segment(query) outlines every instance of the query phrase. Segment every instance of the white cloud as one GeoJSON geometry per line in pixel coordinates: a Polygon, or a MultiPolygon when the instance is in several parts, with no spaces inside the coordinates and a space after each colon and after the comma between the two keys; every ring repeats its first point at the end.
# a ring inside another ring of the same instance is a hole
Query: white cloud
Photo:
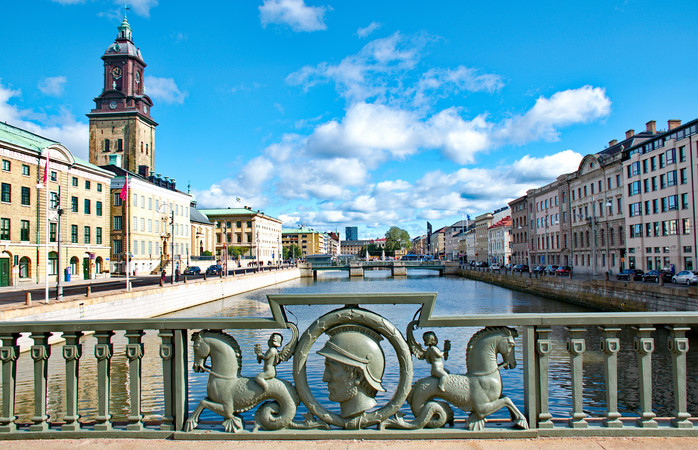
{"type": "Polygon", "coordinates": [[[558,128],[576,123],[586,123],[606,116],[610,113],[611,102],[605,93],[605,89],[588,85],[577,89],[573,89],[557,92],[549,98],[539,97],[533,107],[524,115],[514,117],[506,121],[501,131],[501,135],[510,143],[519,145],[539,139],[554,141],[559,138],[558,128]]]}
{"type": "Polygon", "coordinates": [[[482,74],[476,69],[463,66],[459,66],[455,69],[449,69],[433,68],[424,73],[417,84],[414,94],[414,101],[416,105],[420,105],[428,103],[435,97],[440,98],[445,98],[451,95],[466,91],[469,92],[485,92],[492,93],[502,88],[504,84],[501,76],[494,74],[482,74]]]}
{"type": "Polygon", "coordinates": [[[358,37],[362,38],[366,38],[367,37],[372,33],[381,27],[381,24],[377,22],[373,21],[368,26],[361,28],[358,29],[357,32],[358,37]]]}
{"type": "Polygon", "coordinates": [[[576,171],[584,155],[568,149],[564,151],[549,155],[539,158],[528,155],[524,156],[513,164],[510,171],[512,177],[521,180],[536,182],[543,182],[550,181],[560,175],[576,171]]]}
{"type": "Polygon", "coordinates": [[[263,5],[259,6],[260,15],[262,26],[265,27],[269,24],[277,24],[290,26],[293,31],[302,32],[309,32],[323,30],[327,28],[324,22],[324,16],[328,7],[324,6],[318,7],[313,7],[307,6],[303,0],[264,0],[263,5]]]}
{"type": "Polygon", "coordinates": [[[492,148],[494,144],[491,136],[493,125],[488,122],[483,114],[468,121],[461,118],[457,109],[449,108],[431,117],[428,121],[427,135],[426,140],[432,148],[440,148],[447,158],[459,164],[474,163],[476,154],[492,148]]]}
{"type": "Polygon", "coordinates": [[[0,80],[0,120],[12,125],[58,142],[67,147],[73,155],[85,160],[89,158],[88,150],[89,128],[87,123],[77,121],[75,117],[66,109],[61,109],[57,115],[48,115],[31,110],[19,108],[12,103],[12,99],[21,97],[21,91],[5,87],[0,80]]]}
{"type": "Polygon", "coordinates": [[[187,91],[181,92],[172,78],[157,77],[151,76],[145,76],[144,85],[147,94],[154,100],[158,100],[168,104],[182,104],[188,95],[187,91]]]}
{"type": "Polygon", "coordinates": [[[64,5],[69,5],[80,4],[85,2],[85,0],[52,0],[53,2],[58,3],[64,5]]]}
{"type": "Polygon", "coordinates": [[[57,97],[62,95],[64,91],[64,86],[67,81],[66,77],[62,76],[57,76],[55,77],[47,77],[41,80],[38,85],[38,88],[43,94],[57,97]]]}
{"type": "MultiPolygon", "coordinates": [[[[158,0],[130,0],[127,2],[130,9],[134,11],[138,15],[148,17],[150,16],[150,10],[158,5],[158,0]]],[[[124,0],[114,0],[114,2],[120,6],[124,5],[124,0]]]]}

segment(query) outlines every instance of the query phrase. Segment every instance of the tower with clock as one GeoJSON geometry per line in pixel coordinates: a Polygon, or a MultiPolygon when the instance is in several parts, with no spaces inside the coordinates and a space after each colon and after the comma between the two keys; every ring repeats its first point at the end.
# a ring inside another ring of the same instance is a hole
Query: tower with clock
{"type": "Polygon", "coordinates": [[[94,99],[96,107],[87,114],[89,121],[89,162],[99,166],[116,163],[123,169],[146,175],[154,169],[154,138],[156,123],[150,115],[153,103],[145,92],[143,73],[146,66],[139,49],[133,44],[131,28],[125,16],[118,28],[118,33],[114,43],[109,46],[101,58],[104,62],[104,83],[102,93],[94,99]]]}

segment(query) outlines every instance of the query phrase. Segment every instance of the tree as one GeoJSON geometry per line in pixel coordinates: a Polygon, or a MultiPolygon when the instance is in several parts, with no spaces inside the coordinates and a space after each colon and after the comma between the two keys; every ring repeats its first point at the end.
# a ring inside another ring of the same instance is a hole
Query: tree
{"type": "Polygon", "coordinates": [[[233,259],[237,259],[239,257],[238,256],[242,255],[247,251],[247,247],[232,246],[228,246],[228,257],[233,259]]]}
{"type": "Polygon", "coordinates": [[[386,241],[385,249],[386,253],[393,254],[398,251],[404,248],[409,248],[411,244],[410,236],[408,232],[400,228],[393,226],[387,231],[385,235],[386,241]]]}
{"type": "Polygon", "coordinates": [[[298,245],[294,244],[290,244],[288,247],[284,246],[283,249],[283,258],[286,259],[291,259],[295,257],[296,259],[301,258],[302,258],[302,251],[300,247],[298,245]]]}

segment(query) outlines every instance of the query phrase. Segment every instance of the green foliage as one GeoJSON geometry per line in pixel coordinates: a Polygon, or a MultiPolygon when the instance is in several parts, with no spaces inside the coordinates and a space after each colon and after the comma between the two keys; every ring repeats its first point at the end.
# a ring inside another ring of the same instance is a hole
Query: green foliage
{"type": "Polygon", "coordinates": [[[240,256],[244,254],[248,251],[248,248],[244,247],[234,246],[228,246],[228,257],[231,259],[236,259],[240,256]]]}
{"type": "Polygon", "coordinates": [[[213,256],[212,252],[211,252],[207,250],[202,253],[202,256],[213,256]]]}
{"type": "Polygon", "coordinates": [[[289,246],[284,246],[283,249],[283,259],[302,258],[302,251],[300,247],[298,245],[294,244],[290,244],[289,246]]]}
{"type": "Polygon", "coordinates": [[[386,254],[394,255],[396,251],[409,248],[411,244],[410,236],[408,232],[400,228],[393,226],[387,231],[385,235],[386,241],[386,247],[385,245],[386,254]]]}

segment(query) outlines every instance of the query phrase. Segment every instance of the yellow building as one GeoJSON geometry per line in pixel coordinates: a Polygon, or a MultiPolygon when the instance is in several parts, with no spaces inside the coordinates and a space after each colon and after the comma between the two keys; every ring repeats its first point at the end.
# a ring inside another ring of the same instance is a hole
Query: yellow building
{"type": "MultiPolygon", "coordinates": [[[[217,259],[226,258],[225,247],[241,247],[246,250],[242,257],[248,259],[259,261],[264,264],[277,262],[282,259],[281,250],[281,236],[282,222],[278,219],[269,216],[258,210],[253,210],[245,206],[241,208],[201,209],[197,210],[207,217],[209,221],[214,222],[216,239],[215,246],[217,259]]],[[[228,252],[227,256],[232,260],[232,255],[228,252]]]]}
{"type": "Polygon", "coordinates": [[[109,215],[110,207],[109,186],[113,174],[73,156],[69,150],[59,143],[7,124],[0,122],[0,157],[2,165],[0,172],[0,286],[45,283],[47,271],[49,282],[56,282],[58,273],[65,277],[65,269],[70,268],[71,278],[91,279],[108,276],[110,255],[109,246],[109,215]],[[43,180],[48,155],[49,165],[46,184],[43,180]]]}
{"type": "Polygon", "coordinates": [[[323,254],[329,254],[331,247],[329,243],[330,237],[325,233],[308,228],[300,228],[298,229],[283,229],[282,234],[283,246],[288,248],[292,244],[297,245],[301,250],[302,256],[296,255],[296,259],[310,255],[323,254]]]}

